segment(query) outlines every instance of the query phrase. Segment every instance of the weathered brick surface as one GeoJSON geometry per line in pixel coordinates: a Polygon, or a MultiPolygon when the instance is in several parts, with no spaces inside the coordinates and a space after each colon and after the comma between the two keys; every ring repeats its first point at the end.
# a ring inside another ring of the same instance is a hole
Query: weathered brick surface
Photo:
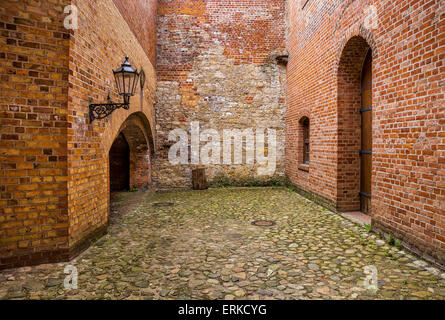
{"type": "Polygon", "coordinates": [[[67,104],[69,65],[69,49],[70,33],[62,26],[64,6],[68,4],[67,0],[26,2],[15,0],[0,0],[0,267],[11,266],[16,262],[26,265],[42,256],[39,252],[58,251],[68,249],[67,174],[67,104]]]}
{"type": "MultiPolygon", "coordinates": [[[[150,53],[155,46],[153,41],[149,41],[142,47],[112,0],[98,1],[1,1],[0,2],[0,96],[0,163],[0,268],[62,260],[72,257],[85,247],[93,237],[103,233],[108,223],[109,191],[108,152],[114,140],[122,130],[143,130],[144,146],[134,144],[130,155],[134,158],[133,165],[134,185],[137,186],[150,181],[149,162],[141,163],[141,158],[147,159],[154,145],[152,136],[153,122],[152,104],[155,88],[155,78],[154,69],[144,49],[150,53]],[[115,102],[121,100],[116,94],[112,70],[120,66],[125,56],[129,55],[134,66],[144,69],[147,79],[143,94],[138,91],[136,96],[132,98],[130,110],[118,110],[107,119],[89,123],[88,106],[90,102],[104,102],[109,89],[115,102]],[[70,31],[63,27],[65,5],[75,4],[79,10],[79,29],[70,31]]],[[[147,24],[152,26],[155,12],[147,17],[147,24]]],[[[154,1],[150,1],[150,6],[146,9],[152,10],[154,1]]]]}
{"type": "MultiPolygon", "coordinates": [[[[68,132],[68,203],[70,246],[74,245],[88,234],[107,223],[109,210],[109,180],[108,153],[114,140],[123,129],[128,127],[127,118],[132,114],[131,118],[145,119],[144,132],[152,132],[152,101],[155,89],[154,69],[142,47],[112,0],[96,2],[82,1],[75,1],[83,19],[71,40],[71,68],[68,114],[71,126],[68,132]],[[138,69],[144,68],[147,79],[143,94],[138,89],[136,95],[132,98],[130,110],[119,109],[105,119],[90,123],[88,117],[88,106],[91,99],[96,102],[104,102],[110,88],[113,101],[122,101],[116,94],[115,85],[112,69],[117,69],[123,61],[126,55],[130,56],[131,64],[138,69]]],[[[129,141],[131,151],[136,148],[129,141]]],[[[143,177],[149,176],[148,171],[143,177]]],[[[131,164],[136,165],[134,159],[131,164]]],[[[131,152],[131,157],[136,156],[131,152]]]]}
{"type": "MultiPolygon", "coordinates": [[[[208,1],[196,0],[190,1],[182,0],[174,1],[160,0],[158,7],[157,65],[158,87],[156,99],[157,138],[158,144],[153,172],[153,180],[159,188],[184,187],[191,187],[191,165],[171,165],[167,159],[169,147],[168,135],[171,130],[178,129],[190,130],[190,122],[200,121],[201,130],[216,129],[222,137],[222,130],[226,129],[269,128],[277,130],[278,148],[278,161],[276,174],[284,174],[284,152],[285,68],[277,64],[276,56],[284,52],[285,42],[285,2],[281,0],[247,0],[232,2],[212,0],[208,1]]],[[[257,164],[247,165],[206,165],[207,173],[210,179],[221,174],[234,178],[257,176],[257,164]]]]}
{"type": "Polygon", "coordinates": [[[444,2],[438,0],[404,1],[335,1],[309,0],[302,10],[303,1],[290,0],[289,5],[290,30],[288,45],[290,60],[288,67],[288,93],[286,171],[291,180],[302,189],[329,199],[336,208],[343,210],[358,210],[358,154],[357,135],[359,127],[357,113],[352,110],[357,108],[357,78],[364,55],[364,47],[369,46],[373,52],[373,139],[372,210],[374,228],[394,234],[424,254],[445,262],[445,171],[444,152],[445,148],[444,65],[444,2]],[[311,122],[311,160],[309,172],[299,170],[300,158],[299,120],[308,114],[311,122]],[[365,28],[366,10],[371,4],[377,8],[377,27],[371,30],[365,28]]]}
{"type": "Polygon", "coordinates": [[[119,10],[138,40],[140,44],[149,58],[154,67],[156,64],[156,26],[157,4],[157,0],[113,0],[113,1],[119,10]]]}

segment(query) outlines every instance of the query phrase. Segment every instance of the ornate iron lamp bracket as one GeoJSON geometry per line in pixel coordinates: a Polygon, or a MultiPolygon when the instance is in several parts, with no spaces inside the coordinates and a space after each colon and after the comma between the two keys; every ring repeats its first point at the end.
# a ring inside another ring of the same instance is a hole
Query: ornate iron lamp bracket
{"type": "MultiPolygon", "coordinates": [[[[117,109],[122,108],[129,111],[130,99],[133,95],[134,96],[137,84],[139,79],[140,73],[130,65],[129,58],[127,55],[123,64],[115,71],[113,70],[114,77],[116,82],[116,87],[119,95],[123,97],[123,103],[114,103],[110,97],[110,93],[108,93],[107,103],[97,104],[90,103],[89,107],[89,111],[90,123],[97,119],[97,120],[102,119],[108,116],[117,109]]],[[[143,73],[143,79],[145,82],[145,73],[143,73]]]]}
{"type": "Polygon", "coordinates": [[[129,99],[125,99],[125,96],[124,99],[124,103],[115,103],[111,100],[110,96],[108,96],[107,101],[107,103],[99,104],[90,104],[89,107],[90,119],[90,123],[97,119],[98,120],[103,119],[110,115],[112,113],[117,109],[122,108],[126,110],[130,109],[129,108],[129,99]]]}

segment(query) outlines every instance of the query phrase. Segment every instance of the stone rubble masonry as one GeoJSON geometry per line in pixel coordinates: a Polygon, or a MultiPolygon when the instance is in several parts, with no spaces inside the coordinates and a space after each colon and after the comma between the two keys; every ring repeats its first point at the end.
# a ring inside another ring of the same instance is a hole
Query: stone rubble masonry
{"type": "MultiPolygon", "coordinates": [[[[0,213],[0,269],[69,259],[87,247],[92,240],[107,231],[109,208],[109,193],[108,152],[114,140],[124,128],[134,138],[133,142],[141,141],[141,135],[146,138],[142,147],[133,144],[133,171],[140,176],[140,161],[154,150],[152,104],[155,88],[154,67],[149,58],[155,47],[154,39],[144,42],[143,48],[131,28],[136,32],[135,26],[127,23],[129,13],[118,9],[123,6],[116,0],[93,1],[44,0],[38,1],[0,0],[0,213]],[[139,91],[132,99],[130,110],[118,110],[106,119],[89,123],[88,103],[105,101],[110,89],[113,101],[121,101],[116,93],[112,69],[116,69],[123,62],[125,55],[129,55],[133,66],[144,69],[147,79],[143,94],[139,91]],[[63,27],[65,5],[76,4],[79,14],[79,30],[68,30],[63,27]]],[[[149,4],[144,10],[153,10],[146,17],[147,26],[153,25],[156,15],[156,0],[149,0],[135,5],[149,4]]],[[[142,177],[134,177],[133,185],[137,186],[149,181],[149,174],[142,177]]],[[[149,162],[144,161],[145,171],[150,169],[149,162]]]]}
{"type": "Polygon", "coordinates": [[[426,257],[445,264],[445,103],[444,99],[445,3],[439,0],[391,0],[369,1],[311,0],[303,7],[304,1],[290,0],[288,6],[289,30],[287,47],[289,51],[286,126],[286,174],[298,188],[332,201],[337,210],[358,210],[358,184],[358,157],[359,146],[353,141],[359,119],[357,113],[344,109],[344,102],[357,102],[357,87],[346,89],[348,84],[359,82],[356,64],[363,58],[363,42],[373,50],[373,144],[372,207],[373,229],[393,234],[426,257]],[[306,115],[310,120],[311,161],[308,169],[301,166],[302,135],[299,120],[306,115]],[[377,12],[377,27],[370,30],[365,25],[369,5],[374,5],[377,12]],[[356,204],[354,208],[345,206],[346,201],[356,204]],[[344,138],[347,131],[350,135],[349,142],[344,138]],[[345,78],[349,72],[352,78],[345,78]]]}
{"type": "MultiPolygon", "coordinates": [[[[168,152],[172,142],[167,141],[170,130],[181,129],[187,130],[190,137],[190,125],[192,121],[199,121],[201,130],[214,129],[218,131],[222,139],[224,129],[253,129],[268,128],[277,130],[278,157],[276,175],[284,175],[284,145],[285,141],[284,120],[286,104],[286,67],[277,64],[276,57],[285,53],[285,0],[244,0],[231,3],[216,0],[174,1],[160,0],[158,6],[157,45],[157,87],[155,108],[156,112],[156,134],[157,146],[153,168],[153,180],[157,188],[191,187],[191,172],[194,165],[172,165],[168,160],[168,152]]],[[[233,178],[243,178],[257,175],[258,163],[248,165],[244,159],[242,165],[204,165],[210,182],[216,176],[223,175],[233,178]]]]}

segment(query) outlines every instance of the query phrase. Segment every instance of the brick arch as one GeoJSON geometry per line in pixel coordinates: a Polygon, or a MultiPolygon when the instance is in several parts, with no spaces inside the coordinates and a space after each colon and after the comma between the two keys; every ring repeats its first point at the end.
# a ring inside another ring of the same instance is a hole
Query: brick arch
{"type": "Polygon", "coordinates": [[[337,209],[340,211],[356,211],[360,210],[360,200],[359,196],[360,188],[360,166],[361,122],[360,112],[361,104],[361,75],[366,55],[371,48],[366,39],[360,36],[352,36],[344,47],[339,60],[337,72],[337,106],[338,140],[337,173],[337,209]]]}
{"type": "Polygon", "coordinates": [[[298,141],[298,161],[299,165],[304,164],[305,164],[304,160],[305,156],[304,157],[305,151],[305,146],[304,148],[305,142],[305,128],[306,120],[309,127],[309,133],[310,131],[311,119],[309,113],[304,113],[306,114],[299,116],[298,127],[297,137],[298,141]]]}
{"type": "Polygon", "coordinates": [[[298,122],[300,123],[298,124],[303,124],[306,120],[310,121],[310,117],[308,115],[304,115],[300,117],[298,122]]]}
{"type": "Polygon", "coordinates": [[[123,130],[131,124],[139,127],[143,134],[148,144],[151,156],[153,156],[155,147],[154,144],[154,138],[151,125],[144,112],[134,112],[124,120],[122,122],[120,126],[112,125],[109,129],[113,132],[104,137],[103,143],[104,149],[108,152],[112,145],[115,140],[123,130]]]}
{"type": "Polygon", "coordinates": [[[300,123],[305,117],[309,119],[311,118],[311,115],[310,110],[306,109],[302,109],[304,110],[299,111],[297,115],[298,122],[300,123]]]}
{"type": "MultiPolygon", "coordinates": [[[[130,180],[130,189],[139,188],[143,187],[151,182],[151,164],[152,156],[154,153],[154,147],[153,138],[148,120],[142,112],[136,112],[129,116],[123,123],[117,132],[113,142],[122,134],[129,145],[130,159],[130,174],[129,172],[130,180]]],[[[110,150],[112,143],[109,147],[107,144],[107,150],[110,150]]]]}
{"type": "Polygon", "coordinates": [[[376,43],[374,34],[373,34],[372,30],[365,28],[363,23],[361,24],[355,24],[345,32],[343,36],[340,40],[337,50],[335,68],[335,72],[338,73],[338,67],[339,69],[341,59],[346,48],[351,39],[358,37],[363,39],[367,44],[372,51],[372,55],[373,61],[376,61],[378,54],[378,47],[376,43]]]}

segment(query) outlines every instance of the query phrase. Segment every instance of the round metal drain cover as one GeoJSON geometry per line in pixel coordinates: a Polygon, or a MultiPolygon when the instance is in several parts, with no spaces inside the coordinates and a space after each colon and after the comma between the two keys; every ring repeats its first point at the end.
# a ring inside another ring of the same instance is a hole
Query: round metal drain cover
{"type": "Polygon", "coordinates": [[[253,220],[252,225],[257,226],[265,227],[274,226],[276,223],[274,221],[266,220],[256,220],[258,221],[254,221],[253,220]]]}
{"type": "Polygon", "coordinates": [[[159,203],[154,203],[153,206],[156,207],[169,207],[174,206],[174,203],[168,202],[157,202],[159,203]]]}

